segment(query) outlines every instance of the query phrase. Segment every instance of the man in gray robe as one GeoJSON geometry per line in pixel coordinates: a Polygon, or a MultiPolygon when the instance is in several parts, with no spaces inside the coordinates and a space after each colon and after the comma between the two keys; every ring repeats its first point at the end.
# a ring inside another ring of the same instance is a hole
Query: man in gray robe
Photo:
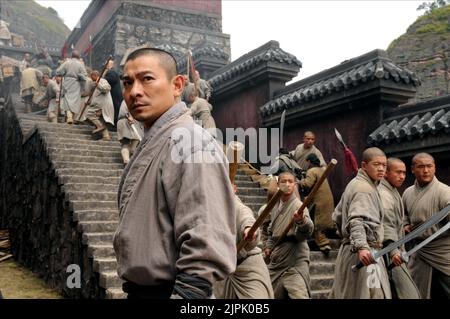
{"type": "Polygon", "coordinates": [[[63,91],[61,95],[61,109],[65,111],[68,125],[73,123],[73,116],[80,112],[81,98],[81,94],[82,88],[85,84],[87,76],[87,73],[84,66],[80,61],[78,51],[74,50],[72,53],[72,58],[65,61],[56,71],[63,76],[63,91]]]}
{"type": "MultiPolygon", "coordinates": [[[[405,232],[410,232],[412,228],[428,220],[432,215],[450,204],[450,187],[440,182],[435,176],[435,163],[434,159],[430,154],[424,153],[419,153],[414,156],[412,160],[412,171],[416,178],[414,185],[406,189],[403,195],[403,200],[405,208],[405,232]]],[[[408,267],[415,282],[419,289],[422,298],[428,299],[431,298],[450,298],[450,231],[447,231],[412,255],[408,264],[408,267]]],[[[442,227],[442,225],[450,221],[449,214],[443,221],[426,230],[423,234],[416,238],[416,244],[430,236],[442,227]]]]}
{"type": "Polygon", "coordinates": [[[383,210],[377,186],[385,174],[387,162],[385,154],[379,148],[367,148],[363,153],[361,166],[356,177],[350,181],[333,213],[332,217],[336,224],[342,240],[342,244],[339,250],[336,262],[335,275],[330,298],[343,299],[376,299],[391,298],[391,293],[387,270],[382,258],[377,261],[373,260],[371,250],[381,249],[383,237],[383,210]],[[360,261],[366,266],[354,271],[350,268],[360,261]]]}
{"type": "Polygon", "coordinates": [[[299,216],[297,212],[302,203],[296,196],[295,192],[296,186],[296,180],[294,175],[290,172],[282,172],[279,177],[278,184],[285,186],[287,190],[276,205],[271,212],[271,221],[267,230],[268,238],[266,241],[264,251],[266,258],[270,258],[270,262],[268,266],[271,277],[275,299],[307,299],[311,298],[310,277],[309,271],[310,255],[310,251],[306,240],[313,232],[314,226],[307,209],[305,208],[303,216],[299,216]],[[292,220],[295,217],[295,223],[281,243],[274,247],[274,245],[280,236],[292,220]]]}
{"type": "Polygon", "coordinates": [[[93,134],[102,133],[103,140],[110,140],[110,136],[107,127],[106,123],[110,123],[114,127],[114,108],[112,98],[110,93],[111,87],[105,79],[101,78],[99,79],[100,75],[98,71],[94,70],[91,73],[91,82],[89,82],[90,90],[91,92],[95,88],[92,98],[90,103],[88,107],[86,116],[88,120],[97,127],[92,131],[93,134]],[[98,85],[95,87],[96,80],[99,80],[98,85]]]}
{"type": "Polygon", "coordinates": [[[175,59],[168,52],[153,48],[138,48],[127,56],[123,74],[124,98],[133,118],[144,123],[145,135],[124,171],[119,187],[119,224],[114,237],[114,246],[118,264],[118,274],[125,281],[123,288],[130,298],[212,298],[212,284],[236,271],[236,214],[233,191],[229,182],[227,158],[215,140],[193,121],[188,108],[180,101],[185,79],[178,73],[175,59]]]}
{"type": "MultiPolygon", "coordinates": [[[[214,286],[214,293],[217,298],[224,299],[273,299],[274,297],[272,285],[269,272],[263,258],[261,249],[257,246],[259,239],[259,231],[257,231],[247,245],[238,253],[236,270],[224,280],[216,282],[214,286]]],[[[242,239],[247,237],[248,232],[255,221],[254,215],[251,209],[243,204],[237,195],[235,195],[236,213],[236,243],[238,244],[242,239]]],[[[236,185],[233,185],[236,193],[236,185]]]]}
{"type": "MultiPolygon", "coordinates": [[[[384,212],[383,224],[384,232],[383,246],[387,246],[391,243],[397,241],[404,236],[403,222],[404,216],[404,209],[402,199],[397,189],[401,187],[406,177],[406,166],[402,160],[395,158],[389,158],[387,162],[387,171],[384,179],[382,179],[378,187],[384,212]]],[[[388,265],[392,263],[396,266],[389,272],[392,296],[396,299],[420,299],[419,291],[408,271],[406,264],[402,262],[399,249],[394,249],[389,255],[388,265]]]]}
{"type": "Polygon", "coordinates": [[[25,112],[28,113],[32,111],[32,108],[34,96],[40,89],[40,83],[42,80],[43,75],[41,71],[31,67],[26,69],[22,71],[21,82],[21,96],[23,101],[25,105],[25,112]]]}
{"type": "Polygon", "coordinates": [[[194,86],[188,86],[186,89],[187,103],[191,110],[194,120],[206,130],[214,137],[218,136],[217,135],[216,130],[216,125],[214,120],[211,114],[212,105],[208,103],[205,99],[198,97],[197,93],[194,86]]]}
{"type": "Polygon", "coordinates": [[[55,75],[55,80],[51,80],[48,74],[44,74],[43,79],[43,84],[46,88],[45,94],[42,96],[38,102],[38,104],[45,102],[47,106],[47,120],[52,123],[57,123],[58,111],[58,107],[60,91],[60,86],[62,77],[59,75],[55,75]]]}
{"type": "Polygon", "coordinates": [[[198,84],[198,97],[201,98],[202,98],[209,102],[213,90],[210,84],[205,80],[201,78],[199,73],[196,69],[195,73],[195,77],[198,84]]]}
{"type": "Polygon", "coordinates": [[[309,168],[309,164],[307,163],[306,158],[309,154],[313,153],[319,158],[320,162],[320,166],[326,166],[326,163],[320,150],[314,145],[315,141],[315,134],[309,130],[304,133],[303,143],[298,145],[294,150],[290,152],[290,153],[297,162],[301,169],[305,171],[309,168]]]}
{"type": "Polygon", "coordinates": [[[117,127],[117,137],[121,144],[121,153],[124,165],[127,165],[139,142],[143,135],[143,128],[142,124],[134,119],[131,115],[125,102],[126,101],[122,101],[119,112],[118,116],[117,127]],[[136,132],[132,127],[133,124],[136,129],[136,132]]]}

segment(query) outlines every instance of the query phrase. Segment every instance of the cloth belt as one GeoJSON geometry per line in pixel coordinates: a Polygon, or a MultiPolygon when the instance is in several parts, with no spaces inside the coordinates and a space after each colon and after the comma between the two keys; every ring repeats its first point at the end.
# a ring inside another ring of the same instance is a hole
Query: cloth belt
{"type": "MultiPolygon", "coordinates": [[[[284,239],[278,244],[286,243],[284,242],[289,242],[298,243],[298,240],[296,236],[294,235],[288,235],[284,237],[284,239]]],[[[279,237],[278,236],[276,237],[272,237],[273,242],[276,243],[278,241],[279,237]]]]}
{"type": "MultiPolygon", "coordinates": [[[[370,247],[379,250],[384,246],[382,244],[378,242],[373,242],[369,241],[367,242],[369,246],[370,247]]],[[[349,245],[350,243],[350,239],[348,238],[343,238],[341,242],[342,245],[349,245]]]]}
{"type": "Polygon", "coordinates": [[[150,286],[145,286],[136,284],[132,282],[127,281],[122,284],[122,290],[128,294],[128,299],[169,299],[173,291],[174,282],[167,282],[160,285],[150,286]]]}

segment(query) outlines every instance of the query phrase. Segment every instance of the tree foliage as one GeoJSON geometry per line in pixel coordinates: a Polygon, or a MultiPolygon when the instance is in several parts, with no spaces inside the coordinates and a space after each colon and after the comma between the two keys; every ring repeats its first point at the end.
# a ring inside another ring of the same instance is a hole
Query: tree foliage
{"type": "Polygon", "coordinates": [[[435,0],[433,1],[424,2],[416,9],[419,11],[425,10],[426,15],[427,14],[440,7],[443,7],[450,4],[450,0],[435,0]]]}

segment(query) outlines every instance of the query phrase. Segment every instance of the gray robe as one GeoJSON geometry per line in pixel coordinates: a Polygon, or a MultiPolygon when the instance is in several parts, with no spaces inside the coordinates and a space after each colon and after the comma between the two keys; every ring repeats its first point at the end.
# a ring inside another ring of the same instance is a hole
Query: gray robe
{"type": "Polygon", "coordinates": [[[47,111],[47,115],[51,112],[57,113],[59,95],[60,91],[60,86],[57,82],[53,80],[49,80],[48,84],[47,85],[45,93],[40,99],[37,104],[39,104],[45,100],[48,102],[47,111]]]}
{"type": "MultiPolygon", "coordinates": [[[[114,126],[114,107],[111,95],[110,93],[111,87],[105,79],[101,78],[92,96],[91,102],[88,108],[88,114],[92,114],[99,110],[103,111],[102,112],[102,116],[105,122],[110,124],[114,126]]],[[[91,81],[89,81],[90,90],[94,89],[95,82],[91,81]]]]}
{"type": "MultiPolygon", "coordinates": [[[[125,101],[122,101],[119,112],[118,116],[117,127],[117,135],[119,141],[125,138],[132,140],[140,140],[132,128],[126,116],[129,111],[125,101]]],[[[135,121],[135,125],[136,129],[141,137],[143,137],[143,124],[136,120],[135,121]]]]}
{"type": "MultiPolygon", "coordinates": [[[[387,180],[383,179],[378,186],[384,212],[383,224],[384,230],[384,237],[383,241],[387,246],[390,242],[394,242],[405,236],[403,225],[404,211],[402,199],[396,188],[390,184],[387,180]]],[[[418,289],[413,280],[409,272],[405,263],[400,266],[394,267],[390,272],[391,284],[391,288],[395,292],[398,299],[420,299],[420,295],[418,289]]],[[[398,248],[390,253],[390,257],[392,257],[396,254],[401,252],[398,248]]]]}
{"type": "MultiPolygon", "coordinates": [[[[268,266],[276,299],[284,298],[287,294],[291,299],[299,298],[300,295],[303,298],[311,298],[309,266],[310,260],[310,251],[306,239],[312,234],[314,227],[312,220],[310,219],[308,210],[305,208],[304,213],[305,223],[301,225],[294,225],[287,234],[286,240],[275,247],[271,253],[270,262],[268,266]]],[[[266,248],[271,249],[279,237],[291,221],[294,214],[302,204],[300,200],[293,193],[290,198],[284,203],[280,200],[271,212],[271,221],[268,230],[268,238],[266,242],[266,248]]]]}
{"type": "MultiPolygon", "coordinates": [[[[445,275],[450,277],[450,231],[447,231],[435,239],[417,252],[411,256],[408,266],[412,276],[419,289],[422,298],[430,299],[431,295],[432,272],[433,268],[439,271],[445,275]]],[[[429,219],[432,215],[450,204],[450,187],[442,183],[434,176],[434,180],[424,187],[420,187],[416,181],[414,185],[406,189],[403,195],[403,200],[405,208],[405,225],[409,224],[413,227],[429,219]]],[[[430,228],[417,238],[420,241],[428,237],[438,230],[443,224],[450,221],[450,216],[449,215],[440,223],[430,228]]]]}
{"type": "Polygon", "coordinates": [[[379,259],[376,263],[353,272],[351,267],[359,262],[357,250],[363,248],[371,250],[372,243],[381,243],[384,237],[383,230],[383,210],[377,186],[363,170],[359,169],[357,176],[350,181],[333,213],[332,217],[336,224],[343,241],[337,256],[334,280],[330,298],[343,299],[356,299],[391,298],[390,286],[387,271],[383,259],[379,259]]]}
{"type": "Polygon", "coordinates": [[[195,123],[184,103],[178,103],[165,112],[145,133],[144,137],[123,173],[119,188],[119,224],[113,239],[117,260],[119,276],[123,279],[141,285],[158,285],[164,282],[173,282],[179,272],[202,278],[212,284],[216,281],[223,279],[236,269],[236,222],[234,196],[228,176],[228,163],[224,154],[214,139],[195,123]]]}
{"type": "MultiPolygon", "coordinates": [[[[226,299],[273,299],[274,297],[270,276],[268,270],[261,253],[261,249],[256,246],[259,240],[259,232],[256,240],[250,242],[239,252],[238,257],[239,262],[234,273],[228,276],[225,280],[216,282],[214,286],[214,293],[217,298],[226,299]]],[[[250,227],[254,224],[255,220],[252,210],[243,204],[241,200],[236,195],[235,200],[237,213],[236,215],[237,221],[236,220],[237,245],[242,239],[245,228],[250,227]]]]}
{"type": "Polygon", "coordinates": [[[61,109],[65,111],[70,111],[76,115],[80,110],[82,86],[84,86],[84,82],[86,81],[87,75],[85,68],[79,60],[75,58],[71,58],[66,61],[55,71],[63,76],[63,88],[61,104],[61,109]]]}
{"type": "Polygon", "coordinates": [[[326,163],[320,150],[315,147],[315,145],[308,149],[304,149],[304,144],[300,144],[295,148],[296,149],[290,152],[290,153],[301,168],[303,170],[307,170],[309,167],[308,163],[306,162],[306,158],[309,154],[314,153],[319,158],[321,167],[322,166],[326,166],[326,163]]]}
{"type": "Polygon", "coordinates": [[[216,136],[216,131],[215,133],[216,126],[215,122],[211,114],[212,106],[205,99],[201,98],[196,98],[196,99],[190,106],[190,107],[194,120],[206,130],[212,134],[210,135],[216,136]]]}

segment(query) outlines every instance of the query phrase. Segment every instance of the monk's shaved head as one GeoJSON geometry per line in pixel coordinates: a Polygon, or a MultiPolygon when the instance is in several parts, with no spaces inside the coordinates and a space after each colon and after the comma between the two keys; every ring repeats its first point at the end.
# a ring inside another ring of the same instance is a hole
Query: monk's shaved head
{"type": "Polygon", "coordinates": [[[434,157],[431,155],[427,153],[422,152],[424,153],[419,153],[414,156],[412,160],[412,165],[415,165],[418,159],[423,158],[431,159],[433,163],[435,162],[434,157]]]}
{"type": "Polygon", "coordinates": [[[145,55],[152,56],[157,58],[160,66],[165,70],[168,79],[172,79],[174,77],[178,74],[177,64],[175,58],[168,52],[160,49],[154,48],[141,48],[131,52],[127,57],[125,64],[127,64],[130,60],[134,60],[139,57],[145,55]]]}
{"type": "Polygon", "coordinates": [[[405,164],[404,163],[401,159],[393,157],[389,158],[388,157],[387,164],[387,170],[389,171],[393,165],[401,163],[401,164],[405,164]]]}
{"type": "Polygon", "coordinates": [[[380,149],[376,147],[370,147],[372,148],[368,148],[363,152],[362,157],[362,161],[366,163],[369,163],[373,158],[378,157],[386,157],[385,153],[380,149]]]}
{"type": "Polygon", "coordinates": [[[278,181],[279,180],[281,180],[281,178],[287,175],[293,177],[294,179],[295,180],[296,180],[296,176],[291,172],[289,171],[285,171],[280,174],[279,175],[278,181]]]}
{"type": "Polygon", "coordinates": [[[307,131],[304,133],[304,137],[308,136],[311,137],[315,137],[315,134],[311,131],[307,131]]]}

